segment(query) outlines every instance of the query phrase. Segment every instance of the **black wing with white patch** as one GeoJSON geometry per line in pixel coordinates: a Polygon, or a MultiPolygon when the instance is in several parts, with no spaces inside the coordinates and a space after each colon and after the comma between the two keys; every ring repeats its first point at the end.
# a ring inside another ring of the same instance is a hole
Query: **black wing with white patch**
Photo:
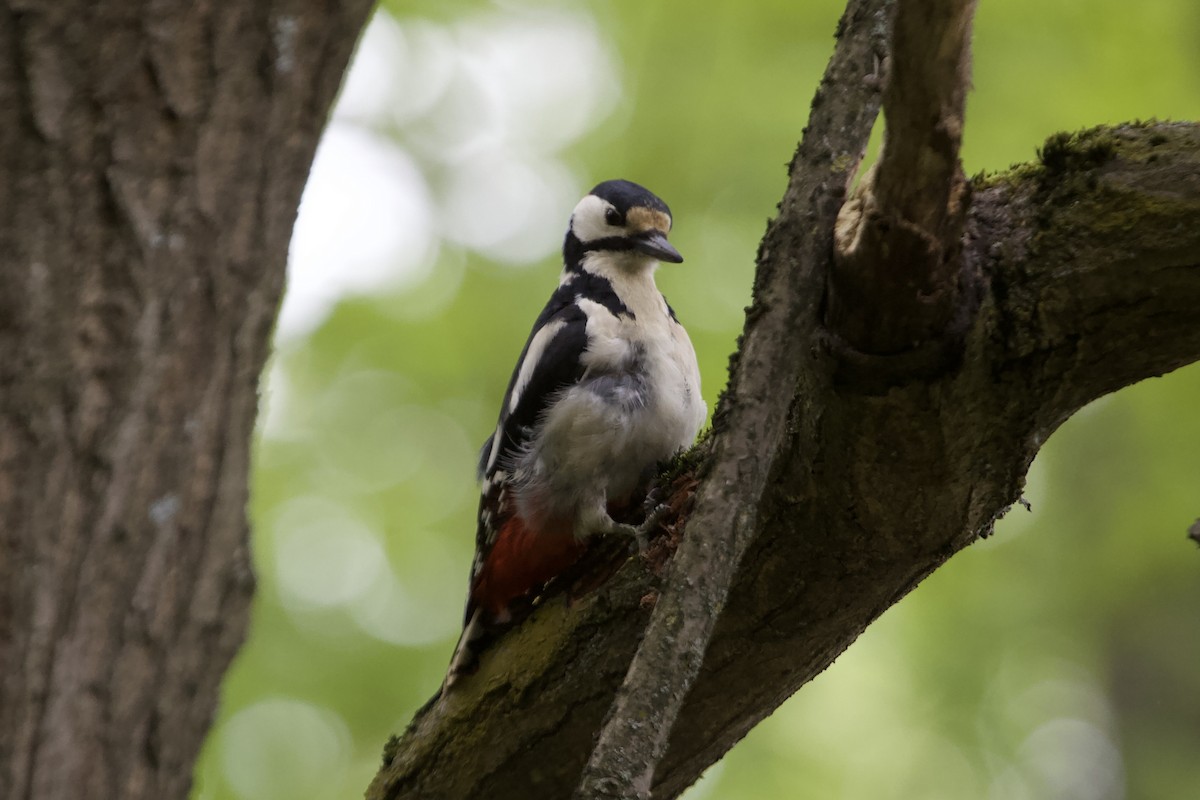
{"type": "Polygon", "coordinates": [[[477,548],[474,571],[480,566],[491,544],[491,538],[499,524],[501,493],[509,476],[501,474],[529,440],[538,421],[561,390],[579,382],[584,373],[582,357],[587,347],[587,316],[576,300],[584,298],[600,303],[615,315],[632,316],[632,312],[622,303],[606,278],[574,270],[553,294],[536,321],[515,368],[504,397],[496,430],[481,448],[477,475],[483,484],[477,531],[477,548]]]}
{"type": "Polygon", "coordinates": [[[481,456],[480,477],[489,478],[511,458],[528,440],[534,426],[558,391],[578,382],[583,373],[581,358],[587,346],[585,313],[572,301],[564,304],[556,303],[549,304],[532,331],[510,380],[503,402],[496,431],[481,456]]]}
{"type": "Polygon", "coordinates": [[[583,375],[582,357],[588,345],[586,329],[587,316],[576,301],[582,297],[602,304],[614,315],[632,316],[632,312],[622,303],[606,279],[579,271],[558,287],[537,319],[514,370],[503,400],[496,431],[484,444],[480,454],[478,475],[481,480],[490,479],[528,440],[533,428],[557,393],[564,388],[579,382],[583,375]]]}
{"type": "Polygon", "coordinates": [[[562,285],[552,296],[535,323],[511,377],[503,401],[496,430],[484,443],[479,454],[478,475],[482,488],[478,511],[475,555],[472,563],[464,619],[464,629],[450,666],[448,681],[475,659],[475,642],[485,635],[486,620],[481,619],[475,598],[477,583],[499,531],[506,521],[505,495],[510,477],[506,474],[513,456],[527,443],[537,422],[559,391],[578,382],[583,374],[582,356],[587,346],[586,315],[576,302],[575,294],[562,285]]]}

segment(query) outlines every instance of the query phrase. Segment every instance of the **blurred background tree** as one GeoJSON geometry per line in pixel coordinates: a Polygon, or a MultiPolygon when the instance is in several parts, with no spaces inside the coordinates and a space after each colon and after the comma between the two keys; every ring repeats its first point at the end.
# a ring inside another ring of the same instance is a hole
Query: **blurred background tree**
{"type": "MultiPolygon", "coordinates": [[[[292,247],[289,283],[260,419],[252,504],[259,589],[250,639],[226,680],[222,710],[197,770],[196,800],[358,797],[376,770],[382,745],[437,688],[459,628],[474,535],[474,461],[529,325],[555,282],[566,218],[578,197],[599,180],[621,176],[646,184],[672,204],[684,266],[662,270],[659,282],[697,344],[710,406],[720,390],[749,295],[756,244],[785,184],[785,167],[807,118],[807,104],[830,52],[841,1],[705,6],[680,2],[555,4],[533,0],[383,3],[365,35],[306,190],[292,247]]],[[[1026,494],[1032,510],[1014,509],[991,537],[961,554],[868,630],[834,667],[777,711],[692,790],[688,797],[1095,799],[1184,797],[1200,778],[1200,557],[1183,537],[1200,506],[1200,368],[1193,367],[1105,398],[1066,423],[1035,463],[1026,494]]],[[[1200,7],[1190,1],[1049,3],[982,3],[976,19],[974,83],[962,156],[969,173],[1026,161],[1050,133],[1139,117],[1200,119],[1200,7]]]]}

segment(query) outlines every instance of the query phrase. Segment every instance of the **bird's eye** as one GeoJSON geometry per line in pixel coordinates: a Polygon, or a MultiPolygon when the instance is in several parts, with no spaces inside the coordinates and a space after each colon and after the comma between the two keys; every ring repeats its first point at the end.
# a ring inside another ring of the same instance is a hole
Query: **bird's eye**
{"type": "Polygon", "coordinates": [[[607,223],[612,226],[620,226],[622,223],[622,218],[620,213],[614,208],[611,207],[606,210],[605,217],[607,223]]]}

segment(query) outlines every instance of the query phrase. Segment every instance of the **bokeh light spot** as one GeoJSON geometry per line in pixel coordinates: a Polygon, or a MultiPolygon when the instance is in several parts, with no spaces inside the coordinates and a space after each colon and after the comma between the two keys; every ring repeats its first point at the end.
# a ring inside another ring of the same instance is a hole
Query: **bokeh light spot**
{"type": "Polygon", "coordinates": [[[376,579],[384,559],[378,535],[339,504],[318,496],[305,496],[286,502],[273,523],[277,575],[280,592],[288,605],[327,607],[342,605],[356,598],[376,579]]]}
{"type": "Polygon", "coordinates": [[[262,700],[237,712],[222,726],[220,755],[224,777],[237,796],[246,800],[264,800],[333,797],[349,764],[350,736],[342,719],[330,710],[291,698],[275,697],[262,700]]]}

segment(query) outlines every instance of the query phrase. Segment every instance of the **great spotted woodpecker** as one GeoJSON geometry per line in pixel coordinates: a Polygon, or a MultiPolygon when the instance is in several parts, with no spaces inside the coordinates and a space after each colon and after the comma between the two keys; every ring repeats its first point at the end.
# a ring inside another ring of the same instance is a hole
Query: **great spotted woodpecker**
{"type": "Polygon", "coordinates": [[[668,205],[646,189],[630,181],[614,180],[598,184],[574,209],[563,246],[564,267],[557,287],[536,321],[508,385],[495,431],[481,448],[478,473],[482,488],[464,629],[448,671],[446,688],[476,663],[475,643],[491,626],[508,622],[512,603],[535,592],[580,558],[587,537],[596,533],[630,535],[644,547],[647,524],[637,527],[615,521],[609,512],[631,502],[658,464],[692,443],[706,416],[695,352],[687,334],[653,280],[659,261],[679,263],[684,259],[666,238],[673,222],[668,205]]]}

